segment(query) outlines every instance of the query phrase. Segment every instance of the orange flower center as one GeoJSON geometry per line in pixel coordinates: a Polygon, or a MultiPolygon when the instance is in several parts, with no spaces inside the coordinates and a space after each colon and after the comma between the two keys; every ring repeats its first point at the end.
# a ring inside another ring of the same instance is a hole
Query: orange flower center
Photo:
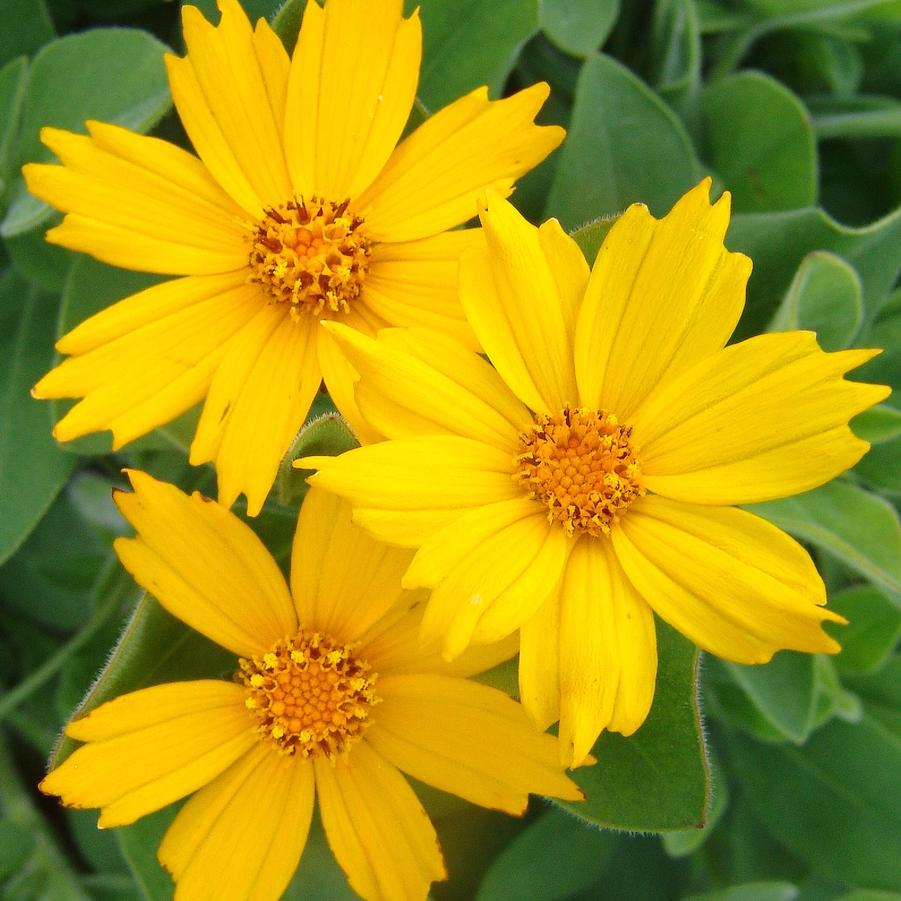
{"type": "Polygon", "coordinates": [[[350,213],[348,200],[338,203],[313,196],[305,200],[301,198],[268,210],[255,228],[249,260],[252,281],[262,284],[276,301],[289,303],[292,317],[296,319],[303,313],[324,316],[348,312],[353,301],[360,293],[368,268],[372,243],[365,233],[363,219],[350,213]]]}
{"type": "Polygon", "coordinates": [[[366,662],[355,657],[352,646],[342,645],[319,633],[301,630],[297,635],[279,643],[260,657],[240,659],[241,677],[247,690],[246,706],[257,722],[257,732],[276,744],[283,753],[305,757],[324,756],[333,759],[357,741],[369,724],[370,708],[380,700],[373,690],[378,677],[366,662]]]}
{"type": "Polygon", "coordinates": [[[620,425],[613,413],[565,407],[561,413],[553,416],[536,415],[532,429],[519,437],[524,450],[516,459],[519,468],[515,476],[531,497],[547,505],[549,522],[560,522],[568,534],[585,532],[593,536],[609,535],[611,528],[634,501],[645,493],[640,483],[640,467],[630,441],[631,427],[620,425]]]}

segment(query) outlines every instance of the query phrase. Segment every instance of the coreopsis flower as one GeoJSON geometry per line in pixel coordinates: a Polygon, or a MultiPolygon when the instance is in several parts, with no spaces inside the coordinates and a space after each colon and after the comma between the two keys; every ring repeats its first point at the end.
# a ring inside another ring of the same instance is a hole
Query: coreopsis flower
{"type": "Polygon", "coordinates": [[[856,463],[869,447],[848,429],[849,418],[887,395],[887,388],[843,380],[841,375],[877,353],[863,348],[825,354],[810,331],[767,334],[724,347],[741,315],[751,262],[722,245],[729,220],[728,194],[711,206],[707,180],[685,195],[665,218],[656,221],[642,205],[632,205],[612,226],[590,272],[578,248],[553,219],[536,230],[500,197],[490,196],[481,216],[486,243],[461,261],[461,299],[470,321],[493,366],[447,337],[420,330],[385,329],[375,341],[335,324],[332,328],[362,376],[356,395],[361,412],[391,440],[333,457],[306,458],[300,465],[321,470],[309,481],[352,500],[356,520],[384,540],[418,549],[404,584],[433,588],[422,629],[426,640],[441,636],[451,657],[473,642],[495,641],[521,627],[520,684],[522,701],[542,728],[559,718],[562,757],[567,764],[582,760],[603,728],[629,735],[641,725],[653,700],[657,645],[652,610],[703,649],[738,663],[764,663],[779,649],[833,653],[840,647],[820,626],[842,618],[825,608],[825,588],[806,550],[772,524],[734,505],[782,497],[817,487],[856,463]]]}
{"type": "Polygon", "coordinates": [[[46,234],[49,241],[128,269],[182,276],[136,294],[95,315],[59,340],[57,348],[70,357],[36,384],[34,396],[84,398],[57,424],[54,435],[63,442],[97,430],[111,429],[116,449],[206,399],[190,452],[191,463],[215,462],[221,501],[229,506],[243,491],[252,515],[260,510],[282,458],[301,425],[323,378],[338,409],[367,437],[351,397],[353,372],[320,322],[333,319],[370,334],[386,324],[424,324],[473,340],[457,303],[457,259],[477,231],[447,231],[471,217],[478,193],[488,186],[508,194],[516,178],[537,164],[562,141],[563,130],[532,123],[549,90],[543,83],[492,103],[483,87],[442,109],[398,145],[414,101],[421,54],[421,27],[417,12],[404,20],[401,0],[329,0],[324,8],[309,1],[292,57],[263,19],[253,29],[237,0],[220,0],[221,23],[215,28],[191,5],[182,11],[187,56],[166,58],[173,100],[199,158],[169,143],[106,124],[89,121],[87,137],[47,127],[41,137],[63,165],[26,165],[24,172],[30,191],[67,214],[62,224],[46,234]]]}
{"type": "Polygon", "coordinates": [[[177,899],[240,898],[277,899],[291,878],[303,852],[316,797],[327,838],[352,887],[366,899],[426,898],[430,883],[446,874],[433,826],[401,771],[478,804],[515,813],[525,810],[528,791],[576,800],[582,793],[562,772],[552,737],[538,734],[519,704],[498,690],[465,679],[516,652],[509,644],[480,649],[451,665],[416,639],[422,609],[399,583],[411,553],[379,544],[351,523],[348,504],[323,492],[311,491],[302,507],[293,545],[290,591],[277,565],[250,528],[221,505],[134,471],[129,474],[135,493],[117,492],[118,507],[137,530],[137,537],[116,539],[116,550],[125,566],[170,612],[237,655],[234,681],[212,679],[162,684],[122,696],[69,723],[66,734],[86,743],[43,780],[40,787],[72,807],[101,807],[99,826],[122,826],[191,793],[162,840],[158,859],[174,875],[177,899]]]}

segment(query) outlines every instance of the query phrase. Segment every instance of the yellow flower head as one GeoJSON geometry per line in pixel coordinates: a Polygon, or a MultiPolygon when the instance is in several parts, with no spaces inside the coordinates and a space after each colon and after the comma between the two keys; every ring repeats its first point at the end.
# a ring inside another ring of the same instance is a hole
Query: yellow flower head
{"type": "Polygon", "coordinates": [[[311,490],[302,508],[293,546],[290,591],[277,565],[251,530],[221,505],[132,471],[133,493],[117,493],[116,502],[139,535],[115,541],[122,563],[170,612],[237,655],[234,681],[207,680],[159,685],[119,697],[69,724],[66,734],[87,743],[44,779],[40,787],[72,807],[102,807],[99,826],[122,826],[196,791],[176,816],[159,849],[159,859],[175,878],[178,898],[278,898],[297,867],[306,840],[316,795],[326,835],[353,888],[366,899],[426,897],[431,882],[446,876],[433,826],[400,771],[478,804],[515,813],[525,810],[528,792],[578,800],[581,791],[561,772],[553,738],[537,733],[522,708],[502,692],[461,678],[492,666],[516,651],[510,643],[476,649],[451,664],[417,640],[421,607],[399,584],[411,552],[382,545],[351,524],[349,504],[323,492],[311,490]]]}
{"type": "Polygon", "coordinates": [[[414,101],[421,54],[421,28],[417,13],[404,20],[401,0],[329,0],[324,8],[308,2],[292,57],[263,19],[253,29],[237,0],[220,0],[221,23],[212,27],[193,6],[183,8],[186,58],[166,57],[174,103],[199,158],[157,138],[143,137],[115,126],[89,121],[87,137],[47,127],[41,136],[63,165],[27,165],[23,169],[30,191],[68,214],[47,240],[129,269],[182,276],[134,295],[89,319],[58,341],[58,350],[72,356],[37,383],[34,396],[84,398],[55,427],[60,441],[109,428],[117,448],[206,399],[189,458],[192,463],[216,462],[220,500],[228,506],[243,492],[254,515],[259,509],[323,379],[334,401],[364,439],[372,436],[356,409],[351,388],[354,373],[320,322],[331,318],[370,335],[385,325],[426,324],[474,343],[457,300],[457,264],[460,252],[477,238],[478,230],[447,231],[470,217],[478,194],[488,187],[508,195],[516,178],[537,164],[562,141],[563,129],[532,124],[549,90],[543,83],[494,103],[482,87],[441,110],[398,145],[414,101]]]}
{"type": "Polygon", "coordinates": [[[835,653],[839,645],[821,629],[821,621],[842,619],[824,608],[825,588],[804,548],[756,515],[729,505],[787,496],[822,484],[856,463],[869,447],[848,429],[849,418],[887,395],[887,388],[843,380],[841,375],[875,355],[870,349],[823,353],[811,332],[767,334],[725,347],[742,311],[750,260],[722,246],[730,214],[728,194],[711,206],[707,180],[685,195],[659,222],[641,205],[633,205],[613,225],[590,272],[578,248],[553,219],[534,229],[502,198],[490,195],[481,216],[486,244],[463,256],[460,279],[463,308],[493,366],[449,338],[422,330],[386,329],[374,340],[332,325],[362,377],[356,393],[360,409],[389,440],[333,458],[307,458],[301,465],[322,470],[309,481],[353,500],[356,520],[385,540],[418,549],[404,584],[434,588],[422,626],[425,638],[443,637],[450,658],[474,642],[497,641],[521,626],[520,684],[522,700],[542,728],[559,718],[562,757],[567,764],[583,760],[602,728],[630,734],[644,721],[653,698],[657,650],[651,609],[704,649],[743,664],[768,661],[778,649],[835,653]]]}

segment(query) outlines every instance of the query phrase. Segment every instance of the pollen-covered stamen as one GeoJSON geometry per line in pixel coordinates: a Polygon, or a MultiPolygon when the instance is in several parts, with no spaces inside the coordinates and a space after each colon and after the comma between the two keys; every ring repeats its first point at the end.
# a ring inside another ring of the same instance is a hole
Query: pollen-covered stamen
{"type": "Polygon", "coordinates": [[[370,708],[380,701],[374,690],[377,677],[366,662],[354,656],[352,646],[339,644],[320,633],[302,630],[297,635],[278,643],[268,652],[259,657],[240,659],[240,677],[247,690],[246,707],[258,722],[257,729],[261,735],[275,743],[283,753],[305,757],[323,756],[333,759],[358,740],[369,723],[370,708]]]}
{"type": "Polygon", "coordinates": [[[594,536],[609,535],[611,527],[635,500],[645,493],[640,483],[640,468],[630,441],[631,427],[620,425],[615,415],[604,412],[566,407],[559,415],[536,415],[532,430],[519,436],[524,450],[516,459],[519,468],[515,476],[531,496],[548,506],[548,521],[561,523],[568,533],[586,532],[594,536]]]}
{"type": "Polygon", "coordinates": [[[349,210],[349,200],[338,203],[315,197],[301,198],[268,210],[255,227],[249,261],[251,280],[263,284],[277,301],[291,303],[291,316],[298,319],[302,312],[325,317],[348,312],[352,301],[359,295],[367,272],[372,242],[365,236],[364,221],[349,210]]]}

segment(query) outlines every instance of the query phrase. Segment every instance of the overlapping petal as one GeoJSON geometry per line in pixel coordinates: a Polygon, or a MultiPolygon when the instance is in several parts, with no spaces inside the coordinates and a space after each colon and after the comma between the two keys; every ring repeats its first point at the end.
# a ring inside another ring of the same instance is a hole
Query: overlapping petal
{"type": "Polygon", "coordinates": [[[314,797],[313,765],[309,762],[278,754],[274,748],[255,742],[255,748],[190,799],[179,812],[164,837],[158,853],[160,861],[176,880],[178,898],[197,899],[216,897],[246,898],[250,901],[267,901],[280,897],[295,872],[305,845],[312,816],[314,797]]]}
{"type": "Polygon", "coordinates": [[[384,616],[388,610],[399,602],[403,593],[401,578],[411,559],[412,552],[378,542],[351,521],[351,507],[348,501],[313,487],[303,501],[293,543],[291,566],[291,588],[300,621],[303,626],[340,638],[343,642],[354,642],[384,616]]]}
{"type": "Polygon", "coordinates": [[[210,24],[195,6],[183,6],[183,31],[188,53],[184,58],[166,56],[170,87],[177,110],[194,147],[209,171],[227,193],[251,216],[259,217],[266,208],[283,203],[293,195],[282,143],[282,112],[273,108],[271,98],[280,96],[283,88],[272,80],[285,76],[284,67],[273,63],[270,50],[262,66],[258,53],[259,39],[255,40],[247,17],[237,0],[220,0],[221,20],[217,28],[210,24]]]}
{"type": "Polygon", "coordinates": [[[321,381],[315,343],[318,324],[310,317],[294,320],[280,304],[270,304],[261,308],[232,344],[214,374],[191,448],[190,461],[196,465],[213,459],[216,463],[220,501],[229,507],[242,492],[246,495],[250,515],[256,515],[262,507],[283,456],[299,430],[321,381]]]}
{"type": "Polygon", "coordinates": [[[696,506],[649,495],[633,506],[612,534],[613,548],[630,582],[659,615],[700,647],[728,660],[744,663],[766,663],[778,649],[832,653],[839,651],[839,644],[821,629],[823,621],[844,622],[842,617],[824,608],[825,586],[807,552],[788,535],[759,517],[737,508],[696,506]]]}
{"type": "Polygon", "coordinates": [[[724,194],[713,206],[709,202],[710,180],[706,179],[680,199],[667,216],[656,221],[642,204],[631,205],[610,229],[595,262],[576,328],[574,357],[580,404],[586,408],[612,411],[623,421],[629,421],[634,411],[655,387],[674,378],[699,361],[721,349],[734,329],[744,305],[744,289],[752,266],[748,257],[727,251],[722,242],[729,222],[729,194],[724,194]]]}
{"type": "Polygon", "coordinates": [[[402,18],[402,0],[330,0],[324,10],[316,4],[307,4],[289,76],[285,122],[285,147],[295,194],[309,193],[341,199],[358,195],[374,180],[392,153],[406,123],[415,96],[421,56],[421,27],[417,11],[408,19],[402,18]]]}
{"type": "Polygon", "coordinates": [[[69,807],[101,807],[100,827],[125,825],[188,794],[214,779],[257,742],[243,702],[244,692],[239,686],[220,681],[207,680],[155,686],[119,697],[69,725],[67,732],[71,737],[91,742],[78,750],[41,782],[42,791],[59,795],[69,807]]]}
{"type": "Polygon", "coordinates": [[[850,418],[888,395],[888,387],[842,380],[842,374],[871,358],[877,351],[860,349],[824,354],[811,331],[762,335],[731,346],[709,357],[653,393],[633,416],[633,438],[639,448],[644,483],[654,492],[689,502],[717,504],[748,503],[798,493],[818,486],[854,465],[870,446],[854,436],[847,425],[850,418]]]}
{"type": "Polygon", "coordinates": [[[479,804],[520,815],[525,809],[529,791],[571,800],[582,799],[582,792],[559,770],[555,740],[535,730],[521,706],[500,691],[472,682],[442,675],[398,675],[383,679],[378,686],[383,699],[377,720],[367,733],[367,741],[393,764],[419,780],[479,804]]]}
{"type": "Polygon", "coordinates": [[[549,94],[549,87],[541,82],[500,101],[489,101],[486,88],[479,88],[437,112],[397,147],[379,176],[360,197],[355,207],[364,218],[375,241],[413,241],[440,233],[469,219],[474,214],[474,201],[480,192],[489,188],[504,196],[510,195],[515,179],[539,163],[563,140],[564,130],[555,126],[534,126],[533,119],[549,94]]]}
{"type": "MultiPolygon", "coordinates": [[[[558,412],[565,404],[576,404],[577,394],[572,358],[573,289],[568,285],[561,291],[550,263],[559,261],[561,239],[542,242],[538,229],[528,224],[510,204],[495,194],[490,195],[480,214],[486,238],[486,247],[469,251],[460,263],[460,290],[463,307],[481,345],[502,377],[519,398],[535,412],[544,413],[558,412]]],[[[571,281],[578,283],[578,273],[571,281]]]]}
{"type": "Polygon", "coordinates": [[[314,762],[320,813],[329,843],[353,888],[364,897],[373,899],[420,898],[425,896],[432,881],[446,878],[446,872],[434,828],[413,791],[399,772],[364,740],[355,745],[351,756],[333,761],[318,757],[314,762]]]}
{"type": "Polygon", "coordinates": [[[126,569],[175,616],[219,644],[245,657],[264,652],[276,641],[296,632],[297,619],[288,589],[275,561],[251,529],[220,505],[196,494],[188,496],[173,486],[136,471],[128,472],[135,492],[117,492],[115,498],[121,512],[138,532],[137,538],[117,538],[115,548],[126,569]]]}
{"type": "Polygon", "coordinates": [[[64,441],[107,428],[113,432],[113,449],[173,419],[203,399],[231,339],[255,315],[259,306],[259,290],[234,274],[222,276],[191,277],[162,283],[126,299],[86,321],[58,342],[59,348],[75,354],[42,378],[32,390],[35,397],[83,397],[56,425],[53,435],[64,441]]]}
{"type": "Polygon", "coordinates": [[[51,128],[42,129],[41,139],[58,156],[63,165],[29,164],[22,168],[30,191],[68,214],[62,225],[48,232],[48,240],[126,268],[167,274],[206,275],[242,269],[247,261],[246,231],[240,208],[222,191],[196,157],[160,139],[137,135],[119,127],[89,121],[89,137],[51,128]]]}

